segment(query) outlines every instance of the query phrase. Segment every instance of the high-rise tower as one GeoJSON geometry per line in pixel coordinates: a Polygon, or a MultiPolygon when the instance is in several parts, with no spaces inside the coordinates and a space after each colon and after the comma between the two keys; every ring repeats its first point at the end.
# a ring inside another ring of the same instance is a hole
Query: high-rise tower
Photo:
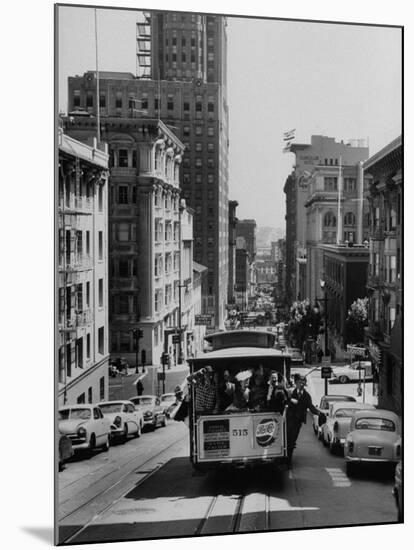
{"type": "Polygon", "coordinates": [[[186,146],[181,173],[182,194],[194,211],[194,259],[209,268],[203,289],[203,311],[214,316],[214,324],[217,328],[223,325],[227,299],[228,271],[228,122],[226,57],[227,53],[226,18],[221,16],[209,16],[190,13],[166,12],[145,12],[145,24],[137,22],[137,55],[143,100],[138,104],[146,106],[148,116],[160,116],[177,134],[186,146]],[[149,56],[151,60],[151,67],[148,71],[149,56]],[[149,53],[148,40],[152,46],[149,53]]]}

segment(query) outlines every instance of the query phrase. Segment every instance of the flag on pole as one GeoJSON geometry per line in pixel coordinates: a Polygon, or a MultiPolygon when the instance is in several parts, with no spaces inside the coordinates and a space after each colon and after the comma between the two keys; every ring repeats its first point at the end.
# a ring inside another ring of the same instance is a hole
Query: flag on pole
{"type": "Polygon", "coordinates": [[[295,129],[293,129],[287,132],[284,132],[283,136],[284,141],[289,141],[293,139],[294,139],[295,135],[295,129]]]}

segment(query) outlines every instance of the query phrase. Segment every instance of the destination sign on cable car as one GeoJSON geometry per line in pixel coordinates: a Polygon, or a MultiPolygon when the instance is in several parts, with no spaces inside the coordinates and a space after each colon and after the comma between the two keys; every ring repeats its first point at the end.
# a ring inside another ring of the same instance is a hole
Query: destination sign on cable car
{"type": "Polygon", "coordinates": [[[205,339],[211,341],[213,350],[235,347],[253,347],[268,348],[273,346],[275,338],[274,334],[254,331],[230,331],[228,332],[223,332],[212,335],[205,339]]]}

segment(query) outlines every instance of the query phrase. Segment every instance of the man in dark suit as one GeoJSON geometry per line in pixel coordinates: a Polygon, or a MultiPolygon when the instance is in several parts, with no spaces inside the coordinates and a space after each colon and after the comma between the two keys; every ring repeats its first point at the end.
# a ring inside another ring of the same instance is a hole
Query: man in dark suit
{"type": "Polygon", "coordinates": [[[306,423],[307,411],[309,410],[314,414],[321,415],[320,411],[312,404],[312,400],[310,394],[305,390],[306,378],[297,373],[294,377],[295,387],[290,396],[287,412],[287,450],[288,468],[291,467],[292,456],[301,427],[302,423],[306,423]]]}

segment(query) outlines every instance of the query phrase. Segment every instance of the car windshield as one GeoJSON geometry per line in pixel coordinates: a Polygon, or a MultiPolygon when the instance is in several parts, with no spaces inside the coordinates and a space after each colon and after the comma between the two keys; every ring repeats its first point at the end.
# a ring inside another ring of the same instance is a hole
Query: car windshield
{"type": "Polygon", "coordinates": [[[395,423],[389,419],[379,418],[361,418],[356,421],[355,425],[355,429],[387,431],[392,432],[396,431],[395,423]]]}
{"type": "Polygon", "coordinates": [[[348,418],[353,416],[354,414],[358,409],[354,409],[350,408],[351,409],[338,409],[335,414],[336,417],[343,418],[348,418]]]}
{"type": "Polygon", "coordinates": [[[161,397],[161,400],[162,402],[175,400],[175,395],[173,394],[169,395],[165,395],[161,397]]]}
{"type": "Polygon", "coordinates": [[[63,409],[59,411],[59,420],[79,419],[86,420],[90,418],[91,418],[91,410],[87,408],[81,408],[77,409],[63,409]]]}
{"type": "Polygon", "coordinates": [[[153,402],[153,398],[147,397],[145,398],[140,398],[135,402],[139,405],[151,405],[153,402]]]}
{"type": "Polygon", "coordinates": [[[123,409],[122,408],[123,404],[121,403],[111,403],[107,404],[100,404],[99,406],[103,413],[105,414],[119,412],[123,409]]]}

